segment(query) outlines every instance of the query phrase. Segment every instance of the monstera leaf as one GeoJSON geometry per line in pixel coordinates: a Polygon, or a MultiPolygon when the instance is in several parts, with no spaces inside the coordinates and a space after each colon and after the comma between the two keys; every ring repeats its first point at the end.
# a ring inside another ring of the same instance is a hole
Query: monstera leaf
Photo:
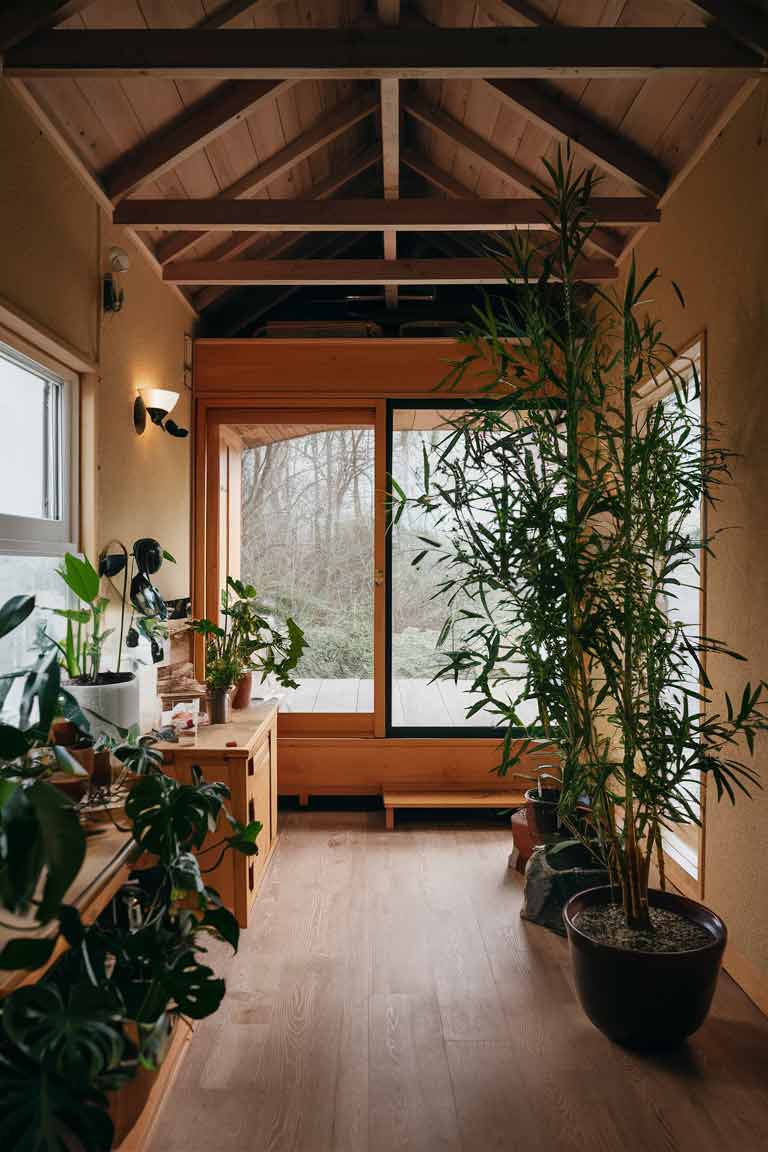
{"type": "Polygon", "coordinates": [[[114,1077],[120,1079],[119,1067],[124,1048],[121,1021],[122,1006],[112,990],[97,988],[89,984],[80,984],[70,988],[66,1001],[55,984],[39,984],[21,988],[5,999],[2,1010],[2,1027],[5,1035],[17,1049],[76,1089],[97,1082],[104,1084],[114,1077]]]}
{"type": "Polygon", "coordinates": [[[42,780],[37,780],[28,787],[15,787],[5,800],[0,811],[0,896],[3,906],[14,912],[24,912],[35,892],[42,870],[47,870],[41,903],[37,909],[37,918],[42,924],[56,916],[63,897],[80,870],[85,854],[85,837],[73,806],[60,790],[42,780]]]}
{"type": "Polygon", "coordinates": [[[112,1148],[114,1129],[107,1108],[105,1093],[86,1085],[81,1093],[74,1093],[69,1084],[47,1068],[28,1058],[19,1050],[7,1045],[0,1053],[0,1144],[13,1152],[71,1152],[75,1148],[88,1152],[108,1152],[112,1148]]]}
{"type": "Polygon", "coordinates": [[[194,953],[190,951],[182,955],[164,977],[164,985],[177,1008],[182,1014],[194,1019],[202,1019],[212,1014],[218,1009],[225,992],[225,981],[215,977],[212,969],[199,963],[194,953]]]}

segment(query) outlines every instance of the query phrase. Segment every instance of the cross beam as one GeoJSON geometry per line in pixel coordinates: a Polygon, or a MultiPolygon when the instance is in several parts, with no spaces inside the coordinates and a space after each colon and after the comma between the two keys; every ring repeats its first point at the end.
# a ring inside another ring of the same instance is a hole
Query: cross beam
{"type": "MultiPolygon", "coordinates": [[[[181,285],[267,285],[300,284],[314,285],[433,284],[502,284],[510,282],[503,265],[497,259],[469,257],[456,259],[394,260],[362,259],[358,260],[309,260],[179,261],[166,266],[163,272],[164,281],[181,285]]],[[[581,260],[575,271],[576,278],[585,281],[599,281],[615,279],[618,271],[612,261],[581,260]]],[[[538,270],[531,268],[531,276],[538,270]]]]}
{"type": "Polygon", "coordinates": [[[118,77],[149,75],[174,79],[193,77],[236,79],[489,79],[650,77],[665,73],[699,75],[704,72],[758,76],[765,72],[764,57],[711,28],[547,27],[528,28],[434,29],[417,34],[407,28],[249,29],[209,31],[205,29],[98,29],[53,31],[10,49],[3,67],[7,76],[29,78],[69,76],[118,77]]]}
{"type": "MultiPolygon", "coordinates": [[[[440,198],[317,200],[126,199],[114,210],[114,223],[142,230],[164,228],[204,231],[380,231],[387,228],[408,231],[498,231],[532,227],[540,229],[547,226],[545,204],[538,198],[445,199],[440,198]]],[[[654,200],[642,197],[594,197],[590,203],[590,215],[595,221],[621,225],[633,225],[658,222],[660,213],[654,200]]]]}

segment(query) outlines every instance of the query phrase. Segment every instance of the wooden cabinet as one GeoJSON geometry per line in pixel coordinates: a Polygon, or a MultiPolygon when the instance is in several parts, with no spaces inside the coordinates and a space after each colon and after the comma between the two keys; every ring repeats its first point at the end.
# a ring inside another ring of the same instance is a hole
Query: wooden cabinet
{"type": "MultiPolygon", "coordinates": [[[[193,766],[197,766],[207,781],[220,781],[230,788],[229,806],[233,815],[244,824],[257,820],[261,822],[262,829],[257,842],[259,851],[256,857],[246,857],[239,853],[227,852],[216,868],[205,876],[206,882],[218,891],[225,905],[234,912],[241,927],[248,927],[251,908],[277,837],[277,707],[275,701],[266,701],[234,713],[230,724],[201,727],[194,740],[181,739],[178,744],[163,743],[158,746],[163,752],[166,772],[185,782],[190,781],[193,766]]],[[[212,867],[219,855],[219,849],[213,847],[227,832],[221,822],[216,832],[208,837],[199,855],[202,868],[212,867]]]]}

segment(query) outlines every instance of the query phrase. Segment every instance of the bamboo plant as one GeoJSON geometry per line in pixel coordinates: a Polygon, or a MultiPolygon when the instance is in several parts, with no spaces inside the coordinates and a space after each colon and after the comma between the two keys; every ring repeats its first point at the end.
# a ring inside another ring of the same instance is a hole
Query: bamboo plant
{"type": "Polygon", "coordinates": [[[577,271],[594,228],[589,205],[597,181],[591,170],[576,174],[570,156],[548,167],[551,186],[538,189],[549,233],[535,243],[514,237],[499,255],[516,296],[510,303],[486,301],[464,333],[465,355],[453,367],[443,386],[453,388],[469,374],[482,381],[483,398],[448,417],[446,434],[424,467],[423,491],[410,498],[393,484],[395,522],[409,499],[430,513],[437,530],[414,562],[430,554],[444,574],[435,591],[451,605],[441,642],[463,621],[463,636],[446,654],[439,676],[473,675],[472,691],[481,695],[471,712],[490,705],[507,729],[499,772],[509,772],[533,742],[543,740],[559,754],[562,775],[561,816],[606,868],[620,892],[628,926],[649,931],[648,889],[654,857],[663,875],[663,830],[699,819],[698,793],[702,778],[710,777],[718,796],[732,800],[759,783],[745,752],[752,754],[756,734],[767,727],[765,684],[745,684],[738,703],[715,688],[708,675],[709,658],[743,659],[728,646],[672,612],[683,583],[697,582],[701,556],[712,552],[711,543],[687,527],[699,502],[712,506],[729,475],[729,455],[692,409],[700,386],[695,364],[681,365],[646,309],[659,270],[640,278],[633,260],[621,295],[579,282],[577,271]],[[527,699],[538,706],[535,723],[522,725],[518,708],[527,699]],[[575,819],[577,804],[586,799],[592,810],[588,826],[575,819]]]}

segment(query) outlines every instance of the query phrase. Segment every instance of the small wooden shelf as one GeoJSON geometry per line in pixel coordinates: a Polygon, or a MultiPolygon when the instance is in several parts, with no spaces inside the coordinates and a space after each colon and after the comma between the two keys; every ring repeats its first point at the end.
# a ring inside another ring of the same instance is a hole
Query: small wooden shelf
{"type": "Polygon", "coordinates": [[[448,791],[449,790],[384,789],[383,794],[387,830],[394,830],[395,811],[400,808],[427,808],[431,809],[472,808],[490,808],[503,809],[518,808],[526,803],[523,792],[502,789],[480,790],[461,789],[448,791]]]}

